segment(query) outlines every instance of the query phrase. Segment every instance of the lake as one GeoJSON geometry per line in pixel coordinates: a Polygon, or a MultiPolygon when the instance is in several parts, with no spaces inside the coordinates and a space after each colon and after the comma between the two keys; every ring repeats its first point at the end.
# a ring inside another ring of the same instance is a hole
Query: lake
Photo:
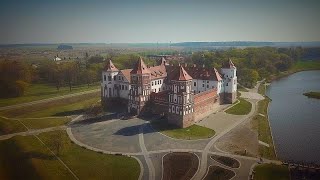
{"type": "Polygon", "coordinates": [[[302,71],[276,81],[273,81],[267,90],[267,94],[272,100],[269,106],[268,113],[277,154],[278,158],[282,160],[288,160],[312,162],[320,164],[320,99],[308,98],[302,94],[309,91],[320,91],[320,71],[302,71]]]}

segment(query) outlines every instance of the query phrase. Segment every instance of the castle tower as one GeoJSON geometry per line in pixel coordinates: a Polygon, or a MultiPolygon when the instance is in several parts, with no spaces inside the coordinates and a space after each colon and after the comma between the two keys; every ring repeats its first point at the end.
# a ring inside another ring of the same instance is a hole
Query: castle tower
{"type": "Polygon", "coordinates": [[[183,128],[191,125],[194,123],[193,120],[194,102],[193,95],[191,87],[192,83],[192,77],[186,72],[182,66],[180,66],[178,70],[174,74],[171,79],[171,90],[169,93],[169,100],[168,119],[168,123],[176,125],[183,128]]]}
{"type": "Polygon", "coordinates": [[[233,103],[236,101],[237,95],[237,83],[236,68],[230,58],[229,61],[226,63],[224,63],[221,69],[221,73],[223,74],[224,83],[223,84],[223,93],[219,95],[221,96],[224,103],[233,103]]]}
{"type": "Polygon", "coordinates": [[[130,81],[131,88],[129,92],[129,99],[128,112],[134,114],[140,114],[145,104],[149,99],[151,90],[151,73],[143,61],[141,57],[140,58],[133,69],[130,73],[131,79],[131,83],[130,81]]]}
{"type": "Polygon", "coordinates": [[[109,60],[102,73],[101,93],[102,95],[102,102],[107,98],[117,97],[117,92],[115,89],[116,84],[115,79],[116,81],[116,76],[119,72],[119,71],[114,65],[111,60],[109,60]]]}

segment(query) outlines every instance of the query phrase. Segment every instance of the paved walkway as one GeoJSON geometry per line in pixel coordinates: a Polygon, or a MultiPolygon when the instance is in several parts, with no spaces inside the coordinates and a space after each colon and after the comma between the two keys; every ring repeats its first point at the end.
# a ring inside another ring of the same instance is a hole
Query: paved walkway
{"type": "MultiPolygon", "coordinates": [[[[7,139],[19,135],[32,135],[57,130],[66,130],[71,140],[75,143],[90,150],[107,154],[121,154],[130,156],[136,159],[139,163],[141,168],[140,179],[161,179],[159,168],[162,164],[162,159],[163,155],[173,152],[191,152],[196,153],[201,156],[199,168],[193,179],[200,180],[205,176],[208,166],[213,165],[218,165],[227,168],[211,159],[210,158],[211,154],[229,157],[239,160],[242,167],[238,169],[232,169],[237,175],[232,179],[243,179],[249,176],[250,171],[260,159],[252,157],[242,156],[220,151],[215,148],[211,149],[219,139],[238,126],[251,118],[256,112],[257,107],[256,102],[262,98],[257,93],[257,86],[248,93],[242,93],[242,97],[248,98],[252,105],[251,112],[247,115],[241,116],[229,115],[223,112],[219,112],[198,123],[199,124],[214,129],[217,133],[214,137],[201,140],[184,140],[174,139],[163,135],[153,130],[148,122],[140,119],[123,120],[115,119],[89,121],[81,115],[72,120],[68,126],[61,126],[50,128],[35,130],[31,130],[24,132],[0,136],[0,140],[7,139]]],[[[264,163],[280,163],[282,162],[264,159],[264,163]]]]}

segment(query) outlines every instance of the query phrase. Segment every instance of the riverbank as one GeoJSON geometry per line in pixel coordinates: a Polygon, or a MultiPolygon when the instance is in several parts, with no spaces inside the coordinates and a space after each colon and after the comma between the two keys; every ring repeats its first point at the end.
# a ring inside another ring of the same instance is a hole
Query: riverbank
{"type": "Polygon", "coordinates": [[[283,72],[280,73],[270,77],[270,78],[267,79],[267,82],[270,83],[275,80],[282,79],[280,78],[286,77],[292,74],[302,71],[319,70],[320,70],[320,61],[297,61],[290,70],[283,72]]]}
{"type": "Polygon", "coordinates": [[[272,135],[271,128],[268,116],[268,107],[271,100],[270,98],[266,96],[266,87],[264,84],[260,84],[259,89],[258,87],[258,92],[265,97],[265,99],[258,102],[258,114],[253,117],[252,122],[252,126],[258,133],[258,140],[268,144],[270,146],[269,147],[261,145],[259,145],[259,150],[258,148],[259,154],[260,156],[265,158],[272,159],[277,159],[274,143],[272,135]]]}

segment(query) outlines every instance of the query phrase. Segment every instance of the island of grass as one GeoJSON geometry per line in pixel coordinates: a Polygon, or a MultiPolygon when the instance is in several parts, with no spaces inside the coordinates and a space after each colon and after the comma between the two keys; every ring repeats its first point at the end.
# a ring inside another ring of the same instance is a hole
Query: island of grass
{"type": "Polygon", "coordinates": [[[242,98],[239,98],[239,101],[241,101],[229,109],[228,108],[225,112],[229,114],[240,115],[245,115],[249,113],[250,113],[252,106],[252,104],[251,103],[247,101],[242,98]]]}
{"type": "Polygon", "coordinates": [[[256,180],[270,180],[283,180],[290,179],[290,174],[288,167],[283,165],[267,164],[261,164],[263,165],[258,165],[254,168],[253,172],[254,174],[253,179],[256,180]]]}
{"type": "Polygon", "coordinates": [[[240,164],[238,160],[228,157],[215,155],[212,155],[211,158],[222,164],[232,168],[239,168],[240,166],[240,164]]]}
{"type": "Polygon", "coordinates": [[[160,120],[155,120],[151,122],[152,127],[157,131],[166,135],[173,138],[180,139],[193,140],[209,138],[214,136],[215,135],[215,131],[211,129],[197,125],[192,125],[186,128],[181,128],[168,124],[166,120],[162,119],[158,119],[160,120]]]}
{"type": "Polygon", "coordinates": [[[309,98],[313,98],[320,99],[320,92],[316,92],[310,91],[312,92],[303,93],[303,95],[307,96],[309,98]]]}
{"type": "Polygon", "coordinates": [[[166,154],[163,158],[163,180],[180,179],[191,179],[197,171],[199,165],[199,161],[197,156],[195,154],[191,153],[180,152],[176,152],[174,153],[166,154]]]}
{"type": "Polygon", "coordinates": [[[219,166],[210,166],[206,175],[204,179],[205,180],[228,180],[234,177],[235,175],[235,173],[233,171],[223,168],[219,166]]]}
{"type": "Polygon", "coordinates": [[[38,135],[39,139],[34,136],[19,136],[6,140],[0,141],[0,179],[75,179],[71,172],[49,151],[47,147],[54,152],[79,179],[138,179],[140,172],[140,164],[133,158],[124,156],[108,155],[85,149],[75,144],[70,141],[65,131],[53,131],[38,135]],[[59,151],[57,151],[57,141],[59,144],[59,151]],[[56,137],[60,137],[58,142],[56,137]]]}

